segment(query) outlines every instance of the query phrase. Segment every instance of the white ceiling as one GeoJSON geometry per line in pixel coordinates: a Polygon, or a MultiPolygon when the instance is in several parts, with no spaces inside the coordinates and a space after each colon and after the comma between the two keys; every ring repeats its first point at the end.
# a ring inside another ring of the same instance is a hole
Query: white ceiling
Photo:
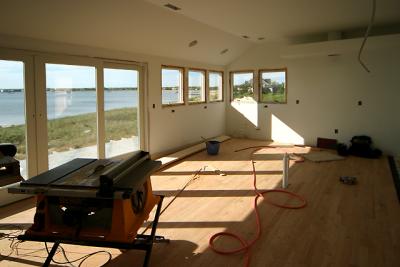
{"type": "Polygon", "coordinates": [[[135,53],[147,54],[209,63],[210,64],[225,65],[234,59],[250,47],[250,43],[235,36],[186,17],[172,13],[164,7],[159,7],[142,0],[84,0],[80,1],[62,0],[1,0],[0,11],[0,34],[21,36],[79,45],[91,46],[135,53]],[[199,44],[189,49],[188,44],[197,39],[199,44]],[[220,52],[226,48],[230,50],[221,56],[220,52]]]}
{"type": "MultiPolygon", "coordinates": [[[[294,37],[318,33],[326,33],[332,31],[340,31],[367,26],[370,19],[372,7],[372,0],[145,0],[160,6],[170,3],[182,9],[175,12],[237,36],[248,35],[254,42],[260,37],[266,37],[262,42],[277,42],[286,41],[294,37]]],[[[400,23],[400,0],[376,0],[376,25],[400,23]]]]}
{"type": "MultiPolygon", "coordinates": [[[[204,62],[212,64],[225,65],[232,61],[258,42],[281,42],[297,36],[325,32],[342,30],[366,26],[369,19],[372,0],[195,0],[83,0],[79,1],[63,0],[1,0],[0,13],[0,34],[13,35],[102,48],[204,62]],[[167,2],[183,8],[179,11],[172,11],[164,7],[167,2]],[[196,39],[199,43],[190,49],[187,44],[196,39]],[[219,53],[226,48],[230,50],[223,56],[219,53]],[[241,35],[248,35],[251,39],[244,40],[241,35]],[[264,41],[258,41],[257,37],[265,37],[264,41]]],[[[391,24],[400,21],[400,0],[377,0],[377,24],[391,24]]]]}

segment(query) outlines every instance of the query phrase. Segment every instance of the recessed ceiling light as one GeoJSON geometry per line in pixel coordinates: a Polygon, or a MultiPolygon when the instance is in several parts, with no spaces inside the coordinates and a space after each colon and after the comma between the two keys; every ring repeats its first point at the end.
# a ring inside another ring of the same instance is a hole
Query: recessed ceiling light
{"type": "Polygon", "coordinates": [[[245,39],[249,39],[249,36],[245,35],[243,35],[241,36],[245,39]]]}
{"type": "Polygon", "coordinates": [[[226,48],[227,49],[222,50],[220,53],[221,55],[226,53],[230,50],[226,48]]]}
{"type": "Polygon", "coordinates": [[[259,38],[257,39],[261,41],[265,39],[265,37],[259,37],[259,38]]]}
{"type": "Polygon", "coordinates": [[[192,47],[198,44],[198,41],[196,40],[194,40],[190,42],[188,46],[191,47],[192,47]]]}
{"type": "Polygon", "coordinates": [[[328,54],[329,57],[333,57],[340,56],[340,54],[334,53],[332,54],[328,54]]]}
{"type": "Polygon", "coordinates": [[[175,11],[181,10],[182,9],[178,7],[169,3],[167,4],[164,5],[164,6],[175,11]]]}

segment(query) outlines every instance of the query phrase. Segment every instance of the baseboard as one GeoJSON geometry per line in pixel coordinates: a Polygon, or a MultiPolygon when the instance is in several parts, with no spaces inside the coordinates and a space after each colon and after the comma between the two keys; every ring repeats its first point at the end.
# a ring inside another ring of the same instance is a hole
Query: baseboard
{"type": "MultiPolygon", "coordinates": [[[[175,153],[169,154],[165,156],[156,159],[162,162],[162,164],[161,168],[162,168],[172,163],[196,153],[206,149],[206,145],[204,141],[198,144],[194,145],[193,145],[184,149],[176,151],[175,153]]],[[[211,139],[221,142],[223,142],[230,139],[230,137],[228,136],[222,135],[224,136],[219,136],[211,139]]]]}

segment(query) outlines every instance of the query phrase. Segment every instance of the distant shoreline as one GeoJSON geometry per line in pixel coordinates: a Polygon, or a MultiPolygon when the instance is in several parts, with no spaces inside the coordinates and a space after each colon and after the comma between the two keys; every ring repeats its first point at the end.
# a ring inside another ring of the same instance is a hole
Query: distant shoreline
{"type": "MultiPolygon", "coordinates": [[[[52,119],[88,113],[96,111],[97,103],[97,91],[91,90],[87,91],[58,91],[54,92],[48,91],[46,94],[46,103],[47,119],[52,119]]],[[[4,127],[8,127],[12,125],[20,125],[26,123],[25,112],[25,90],[18,92],[6,92],[0,93],[0,126],[4,127]]],[[[118,108],[130,107],[134,107],[138,106],[138,90],[104,90],[104,107],[105,111],[118,108]]]]}

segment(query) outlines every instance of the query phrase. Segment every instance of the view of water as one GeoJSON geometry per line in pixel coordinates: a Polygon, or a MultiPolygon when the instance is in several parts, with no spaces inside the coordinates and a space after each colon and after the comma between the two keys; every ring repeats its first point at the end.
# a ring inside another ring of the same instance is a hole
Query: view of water
{"type": "MultiPolygon", "coordinates": [[[[47,94],[48,118],[52,119],[82,114],[96,111],[92,108],[96,105],[96,91],[83,91],[61,92],[54,92],[48,91],[47,94]]],[[[0,93],[0,126],[6,126],[24,124],[24,114],[23,103],[24,99],[23,92],[5,93],[0,93]]],[[[118,108],[137,106],[137,90],[125,90],[123,91],[105,91],[105,98],[107,101],[106,110],[118,108]]]]}
{"type": "Polygon", "coordinates": [[[163,86],[162,95],[162,104],[170,104],[179,103],[181,100],[181,95],[179,89],[165,90],[163,86]]]}
{"type": "MultiPolygon", "coordinates": [[[[48,91],[47,93],[48,119],[54,119],[69,116],[83,114],[95,111],[96,99],[96,91],[90,91],[56,92],[48,91]]],[[[15,125],[24,124],[24,99],[23,92],[0,92],[0,126],[5,127],[15,125]]],[[[105,90],[105,96],[106,102],[105,109],[109,110],[117,108],[132,107],[136,107],[138,102],[137,90],[119,90],[111,91],[105,90]]],[[[163,99],[167,101],[175,100],[178,97],[174,91],[168,92],[163,92],[163,99]]]]}

